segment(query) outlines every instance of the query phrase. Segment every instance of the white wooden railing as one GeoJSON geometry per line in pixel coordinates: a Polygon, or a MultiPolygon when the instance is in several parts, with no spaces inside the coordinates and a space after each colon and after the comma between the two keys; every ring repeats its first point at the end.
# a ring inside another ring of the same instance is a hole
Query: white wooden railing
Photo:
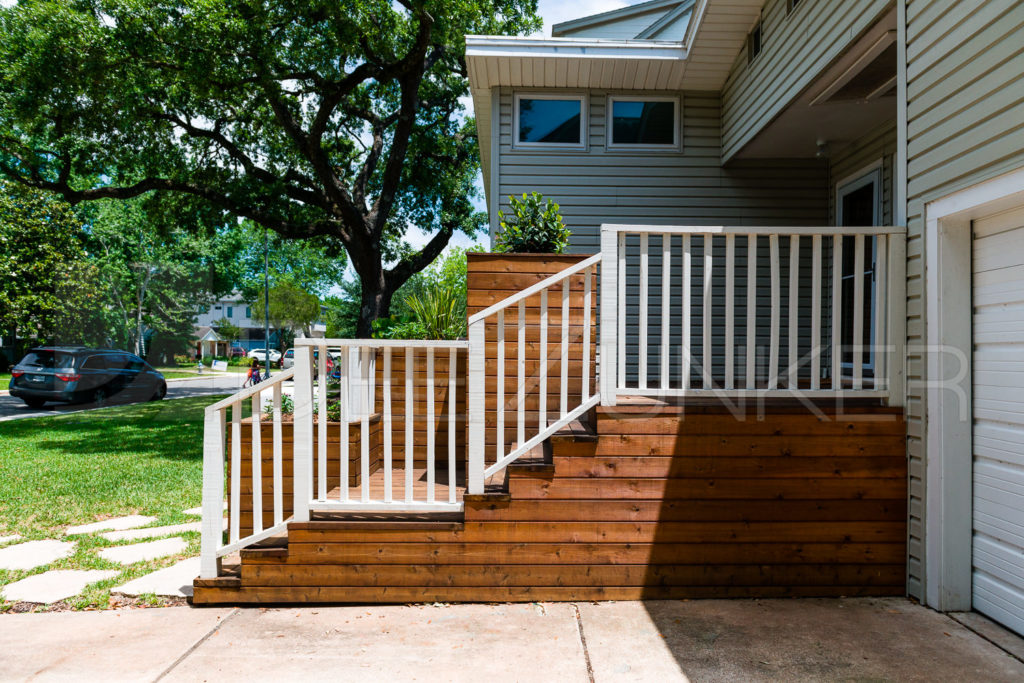
{"type": "Polygon", "coordinates": [[[351,339],[300,339],[295,341],[295,447],[294,520],[307,521],[311,511],[418,512],[449,512],[463,509],[458,493],[460,479],[464,483],[464,468],[459,461],[464,455],[465,406],[458,398],[466,394],[458,372],[468,341],[438,341],[351,339]],[[335,369],[328,373],[327,357],[334,359],[335,369]],[[438,444],[439,431],[447,444],[438,444]],[[404,442],[401,449],[394,447],[397,440],[404,442]],[[332,447],[331,430],[337,436],[332,447]],[[333,419],[335,400],[338,419],[333,419]]]}
{"type": "Polygon", "coordinates": [[[284,500],[282,430],[283,384],[291,380],[294,371],[287,370],[268,380],[208,406],[205,410],[202,519],[201,536],[201,578],[217,577],[219,561],[223,556],[260,541],[281,531],[287,522],[284,500]],[[272,432],[272,483],[269,492],[263,490],[263,473],[262,431],[266,426],[268,406],[272,432]],[[248,452],[243,453],[243,413],[246,406],[251,408],[251,438],[248,452]],[[245,537],[241,535],[243,499],[251,503],[252,522],[245,537]],[[228,538],[225,544],[223,529],[226,466],[230,475],[228,490],[228,538]],[[243,458],[248,459],[250,466],[250,491],[242,491],[243,458]],[[265,493],[271,493],[272,523],[264,528],[265,493]],[[227,451],[229,410],[230,414],[230,459],[227,451]]]}
{"type": "Polygon", "coordinates": [[[599,395],[592,388],[592,368],[596,370],[595,346],[592,342],[594,275],[603,257],[598,253],[470,317],[468,323],[469,349],[469,452],[468,493],[483,493],[486,479],[543,442],[564,426],[577,419],[599,402],[599,395]],[[506,359],[510,357],[507,347],[509,327],[515,331],[514,350],[516,361],[515,396],[506,394],[506,359]],[[556,348],[557,356],[552,359],[549,346],[550,320],[549,293],[553,289],[559,298],[556,348]],[[515,438],[507,438],[506,417],[510,404],[514,405],[515,438]],[[549,412],[549,382],[557,384],[557,407],[549,412]],[[528,347],[527,328],[537,330],[536,354],[528,347]],[[495,368],[493,400],[487,392],[488,367],[495,368]],[[536,323],[529,320],[527,303],[537,299],[536,323]],[[579,323],[571,326],[573,297],[578,301],[579,323]],[[493,434],[494,459],[487,461],[488,434],[493,434]],[[528,393],[536,400],[536,411],[528,411],[528,393]],[[570,365],[579,358],[579,374],[571,373],[570,365]],[[489,349],[488,330],[493,330],[493,354],[489,349]],[[514,308],[515,324],[510,324],[507,315],[514,308]],[[581,278],[582,282],[574,293],[572,282],[581,278]],[[579,377],[578,391],[572,392],[572,384],[579,377]],[[578,328],[578,335],[570,335],[571,327],[578,328]],[[527,366],[536,369],[527,378],[527,366]],[[550,372],[553,365],[558,374],[550,372]]]}
{"type": "Polygon", "coordinates": [[[903,348],[905,336],[905,227],[687,227],[603,225],[600,248],[605,264],[601,278],[601,392],[603,405],[615,405],[618,396],[796,396],[815,397],[868,396],[884,398],[893,406],[903,401],[903,348]],[[844,249],[853,251],[852,259],[844,259],[844,249]]]}

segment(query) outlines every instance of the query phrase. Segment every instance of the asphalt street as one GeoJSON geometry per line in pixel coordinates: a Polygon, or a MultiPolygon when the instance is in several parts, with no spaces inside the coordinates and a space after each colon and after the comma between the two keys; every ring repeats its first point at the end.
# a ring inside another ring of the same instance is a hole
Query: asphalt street
{"type": "MultiPolygon", "coordinates": [[[[215,375],[208,375],[192,379],[168,381],[167,399],[185,398],[197,396],[233,393],[240,388],[245,379],[245,373],[226,373],[215,375]]],[[[5,395],[0,397],[0,421],[45,416],[100,409],[114,405],[125,405],[115,399],[107,402],[103,406],[92,403],[69,405],[49,403],[40,409],[31,409],[20,399],[5,395]]]]}

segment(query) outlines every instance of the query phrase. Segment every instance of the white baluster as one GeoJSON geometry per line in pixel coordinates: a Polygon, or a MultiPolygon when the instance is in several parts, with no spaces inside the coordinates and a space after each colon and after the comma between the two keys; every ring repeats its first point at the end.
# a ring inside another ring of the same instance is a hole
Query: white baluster
{"type": "Polygon", "coordinates": [[[781,310],[779,242],[777,234],[771,234],[769,238],[771,274],[771,314],[770,337],[769,376],[769,389],[776,389],[778,384],[778,372],[780,341],[780,314],[781,310]]]}
{"type": "Polygon", "coordinates": [[[435,394],[436,388],[434,366],[434,347],[427,347],[427,371],[426,386],[427,392],[426,396],[427,402],[426,408],[427,424],[427,502],[431,503],[435,502],[435,466],[436,452],[435,394]]]}
{"type": "Polygon", "coordinates": [[[391,347],[384,347],[383,352],[383,366],[382,389],[383,411],[382,418],[384,461],[384,503],[391,503],[393,499],[393,482],[392,477],[393,473],[392,438],[393,421],[392,408],[392,374],[391,359],[392,351],[391,347]]]}
{"type": "MultiPolygon", "coordinates": [[[[617,388],[624,388],[626,384],[626,312],[627,308],[626,291],[626,233],[616,233],[618,245],[617,274],[615,280],[617,284],[617,355],[617,388]]],[[[604,399],[607,406],[609,400],[615,401],[616,393],[612,391],[610,396],[604,399]]]]}
{"type": "Polygon", "coordinates": [[[660,372],[660,388],[663,393],[669,390],[670,362],[671,282],[671,236],[666,234],[662,236],[662,273],[661,310],[661,332],[659,368],[660,372]]]}
{"type": "Polygon", "coordinates": [[[859,390],[863,389],[863,361],[864,301],[864,273],[865,269],[864,250],[865,240],[863,234],[859,234],[854,237],[854,275],[853,286],[854,290],[853,311],[853,390],[859,390]]]}
{"type": "Polygon", "coordinates": [[[500,310],[497,314],[497,327],[496,331],[497,357],[496,404],[496,462],[504,456],[505,452],[505,347],[505,310],[500,310]]]}
{"type": "Polygon", "coordinates": [[[691,330],[691,304],[692,294],[691,290],[692,280],[691,237],[687,233],[683,237],[683,285],[682,289],[683,305],[682,330],[682,380],[681,385],[684,390],[690,388],[690,381],[692,359],[691,330]]]}
{"type": "Polygon", "coordinates": [[[832,390],[837,393],[842,390],[841,368],[842,358],[842,331],[841,327],[843,302],[842,297],[842,262],[843,235],[837,234],[832,238],[833,253],[832,308],[832,390]]]}
{"type": "Polygon", "coordinates": [[[262,462],[261,417],[261,392],[256,392],[251,398],[251,434],[252,446],[251,451],[252,497],[253,503],[252,507],[253,519],[252,533],[260,533],[263,529],[262,482],[262,462]]]}
{"type": "Polygon", "coordinates": [[[350,496],[349,481],[349,468],[351,456],[351,426],[350,421],[355,415],[352,387],[353,373],[355,369],[350,362],[352,351],[348,348],[343,348],[338,360],[339,376],[339,500],[344,503],[349,501],[350,496]]]}
{"type": "Polygon", "coordinates": [[[756,390],[756,365],[757,297],[756,293],[757,287],[757,235],[748,234],[747,273],[746,328],[746,361],[745,365],[746,377],[745,385],[747,390],[756,390]]]}
{"type": "Polygon", "coordinates": [[[703,288],[702,333],[703,339],[702,347],[703,389],[712,389],[713,354],[712,345],[712,307],[713,303],[712,292],[713,288],[712,235],[708,234],[704,236],[703,265],[703,288]]]}
{"type": "Polygon", "coordinates": [[[790,240],[789,306],[788,325],[788,387],[794,390],[798,388],[798,370],[799,366],[798,355],[799,331],[798,327],[799,317],[799,293],[800,239],[798,235],[791,235],[790,240]]]}
{"type": "Polygon", "coordinates": [[[548,293],[545,288],[540,294],[540,350],[539,357],[540,361],[539,368],[539,408],[538,423],[543,430],[547,425],[547,404],[548,390],[547,383],[548,361],[548,346],[547,342],[548,332],[548,293]]]}
{"type": "Polygon", "coordinates": [[[456,416],[457,392],[456,388],[457,382],[457,354],[455,348],[450,348],[449,353],[448,392],[447,399],[449,408],[448,415],[448,481],[449,503],[456,504],[456,416]]]}
{"type": "Polygon", "coordinates": [[[295,351],[294,415],[293,478],[293,521],[309,521],[309,506],[312,495],[313,427],[313,371],[312,346],[296,346],[295,351]]]}
{"type": "MultiPolygon", "coordinates": [[[[468,406],[468,470],[467,493],[475,495],[484,493],[485,450],[486,434],[486,383],[485,379],[486,367],[486,349],[485,320],[477,320],[468,326],[469,350],[467,374],[468,388],[467,402],[468,406]]],[[[522,308],[520,308],[520,320],[522,320],[522,308]]]]}
{"type": "Polygon", "coordinates": [[[590,396],[591,317],[592,313],[592,268],[588,267],[584,272],[584,289],[583,308],[584,318],[583,322],[582,357],[582,383],[581,396],[582,402],[586,402],[590,396]]]}
{"type": "Polygon", "coordinates": [[[726,305],[725,336],[725,390],[731,390],[735,388],[734,376],[735,370],[735,335],[734,312],[735,246],[735,235],[730,234],[726,236],[726,280],[725,301],[726,305]]]}
{"type": "Polygon", "coordinates": [[[821,368],[821,336],[822,280],[822,235],[814,235],[812,239],[812,340],[811,351],[812,355],[811,382],[811,390],[820,390],[821,368]]]}
{"type": "Polygon", "coordinates": [[[242,404],[239,400],[231,405],[231,419],[232,423],[231,444],[231,464],[230,468],[231,474],[230,515],[229,538],[231,543],[237,542],[240,537],[240,521],[241,473],[241,439],[242,435],[241,422],[242,404]]]}
{"type": "Polygon", "coordinates": [[[564,418],[568,411],[568,377],[569,355],[569,314],[570,292],[569,288],[571,278],[567,277],[563,282],[561,311],[562,315],[561,334],[561,350],[560,363],[561,375],[560,398],[560,418],[564,418]]]}
{"type": "Polygon", "coordinates": [[[638,385],[640,389],[647,389],[648,341],[649,332],[648,328],[649,282],[649,254],[648,233],[640,233],[639,309],[639,358],[638,385]]]}
{"type": "Polygon", "coordinates": [[[405,355],[405,401],[404,405],[405,449],[404,491],[406,503],[412,503],[414,499],[413,491],[414,459],[414,399],[414,349],[406,346],[405,355]]]}
{"type": "Polygon", "coordinates": [[[526,326],[526,316],[525,299],[519,301],[517,324],[518,328],[517,387],[517,446],[525,442],[525,374],[526,326]]]}
{"type": "Polygon", "coordinates": [[[273,470],[274,526],[283,523],[284,506],[283,501],[283,468],[282,461],[283,445],[282,422],[282,382],[276,382],[273,387],[273,470]]]}
{"type": "Polygon", "coordinates": [[[875,274],[875,327],[872,339],[874,363],[874,376],[873,387],[876,391],[885,389],[883,380],[887,372],[886,368],[888,359],[886,326],[887,314],[886,305],[888,300],[887,281],[888,264],[887,259],[888,251],[887,236],[883,234],[875,237],[876,262],[873,269],[875,274]]]}
{"type": "MultiPolygon", "coordinates": [[[[317,458],[318,500],[323,501],[327,499],[327,450],[328,434],[327,429],[328,425],[327,410],[327,376],[326,363],[327,349],[325,345],[318,348],[317,367],[318,376],[317,385],[318,401],[317,458]]],[[[341,484],[342,488],[347,487],[347,483],[344,479],[341,484]]]]}
{"type": "Polygon", "coordinates": [[[370,493],[370,450],[369,418],[375,407],[374,402],[374,393],[375,373],[371,356],[371,350],[365,347],[360,349],[362,360],[361,367],[363,402],[360,418],[360,468],[361,500],[364,504],[369,501],[370,493]]]}

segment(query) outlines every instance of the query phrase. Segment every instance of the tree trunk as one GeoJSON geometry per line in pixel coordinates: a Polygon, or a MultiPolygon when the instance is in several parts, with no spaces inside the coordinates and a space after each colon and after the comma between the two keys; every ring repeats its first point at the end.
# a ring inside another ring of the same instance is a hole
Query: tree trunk
{"type": "Polygon", "coordinates": [[[357,325],[356,338],[372,338],[373,322],[378,319],[386,317],[390,314],[390,309],[393,293],[383,281],[377,282],[368,281],[364,278],[362,282],[362,292],[359,319],[357,325]]]}

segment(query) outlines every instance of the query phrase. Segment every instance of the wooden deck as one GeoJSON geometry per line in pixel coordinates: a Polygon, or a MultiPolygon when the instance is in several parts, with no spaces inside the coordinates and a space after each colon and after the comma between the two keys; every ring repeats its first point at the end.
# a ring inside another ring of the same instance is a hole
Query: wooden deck
{"type": "MultiPolygon", "coordinates": [[[[723,597],[902,595],[905,589],[906,475],[902,411],[873,405],[847,405],[842,413],[822,406],[823,417],[796,405],[774,404],[738,418],[721,405],[661,405],[639,402],[596,411],[593,432],[564,433],[552,439],[549,461],[509,466],[506,491],[469,497],[455,487],[465,506],[463,516],[401,520],[349,515],[290,524],[284,548],[242,550],[239,575],[195,582],[196,604],[560,600],[723,597]]],[[[382,492],[382,474],[371,477],[371,493],[382,492]]],[[[435,495],[447,495],[447,484],[439,474],[435,495]]],[[[419,467],[414,486],[426,486],[419,467]]]]}

